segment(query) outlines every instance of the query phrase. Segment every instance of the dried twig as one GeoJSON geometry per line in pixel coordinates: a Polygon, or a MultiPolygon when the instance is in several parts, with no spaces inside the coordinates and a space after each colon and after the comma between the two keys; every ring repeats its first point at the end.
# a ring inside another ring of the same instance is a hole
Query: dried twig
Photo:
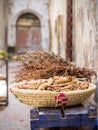
{"type": "Polygon", "coordinates": [[[44,79],[42,78],[46,79],[54,76],[62,76],[69,75],[74,76],[74,75],[78,78],[87,78],[85,79],[90,80],[92,75],[96,75],[95,71],[87,68],[83,68],[77,67],[75,65],[68,61],[66,61],[62,58],[60,58],[52,53],[47,52],[39,50],[39,51],[32,52],[28,52],[21,56],[20,55],[21,64],[22,68],[18,71],[17,72],[15,78],[15,82],[20,82],[18,81],[26,80],[28,81],[34,79],[44,79]]]}

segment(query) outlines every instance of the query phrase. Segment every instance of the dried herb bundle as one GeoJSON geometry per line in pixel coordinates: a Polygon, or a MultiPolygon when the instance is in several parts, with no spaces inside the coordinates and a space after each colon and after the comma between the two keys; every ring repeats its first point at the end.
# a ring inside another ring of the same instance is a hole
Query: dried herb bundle
{"type": "Polygon", "coordinates": [[[54,55],[54,53],[50,53],[45,51],[37,50],[39,51],[32,52],[28,52],[23,55],[20,56],[21,64],[22,68],[18,71],[17,72],[15,78],[15,82],[17,82],[25,80],[30,81],[28,80],[37,79],[45,79],[55,76],[63,76],[67,75],[76,76],[78,78],[85,78],[90,80],[92,75],[96,75],[95,71],[91,70],[92,69],[84,68],[76,67],[75,65],[68,61],[66,61],[62,58],[57,57],[59,56],[54,55]]]}

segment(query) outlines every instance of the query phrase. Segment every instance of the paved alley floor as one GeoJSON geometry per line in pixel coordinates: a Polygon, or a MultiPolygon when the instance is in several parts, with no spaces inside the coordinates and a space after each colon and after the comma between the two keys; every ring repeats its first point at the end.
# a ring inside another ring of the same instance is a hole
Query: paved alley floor
{"type": "MultiPolygon", "coordinates": [[[[12,93],[9,92],[9,102],[7,107],[0,107],[0,130],[30,130],[30,107],[19,102],[12,94],[12,93]]],[[[17,64],[14,62],[9,62],[9,87],[10,85],[10,84],[13,80],[13,71],[17,69],[17,64]]],[[[4,69],[2,66],[2,73],[4,69]]]]}

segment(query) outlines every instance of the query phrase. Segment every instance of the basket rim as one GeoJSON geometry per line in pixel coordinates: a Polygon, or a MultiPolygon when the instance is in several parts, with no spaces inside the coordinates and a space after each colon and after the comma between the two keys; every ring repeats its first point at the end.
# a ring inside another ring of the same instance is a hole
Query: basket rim
{"type": "Polygon", "coordinates": [[[38,93],[42,94],[40,93],[48,94],[46,93],[50,93],[54,94],[52,93],[57,94],[55,93],[59,94],[57,93],[63,93],[61,92],[68,94],[74,94],[86,92],[93,91],[96,89],[96,85],[92,83],[89,83],[89,88],[88,88],[84,90],[80,90],[66,91],[60,91],[60,92],[45,90],[39,90],[25,89],[21,89],[16,87],[14,87],[20,83],[16,84],[12,84],[10,87],[11,92],[13,93],[15,90],[15,92],[28,93],[38,93]]]}

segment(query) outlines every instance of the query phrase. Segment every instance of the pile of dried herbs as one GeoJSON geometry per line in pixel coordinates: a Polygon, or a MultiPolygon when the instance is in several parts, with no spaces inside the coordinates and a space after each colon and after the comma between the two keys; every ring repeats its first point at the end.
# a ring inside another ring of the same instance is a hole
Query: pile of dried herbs
{"type": "Polygon", "coordinates": [[[21,62],[21,68],[20,70],[16,72],[15,78],[15,82],[17,82],[25,80],[30,81],[28,80],[37,79],[45,79],[55,76],[62,76],[69,75],[73,76],[73,75],[77,77],[78,78],[83,78],[90,79],[92,75],[96,75],[95,71],[91,70],[92,69],[84,68],[76,67],[75,65],[68,61],[63,60],[65,59],[60,58],[53,53],[46,52],[46,51],[39,50],[37,51],[30,52],[30,51],[20,56],[21,62]]]}

